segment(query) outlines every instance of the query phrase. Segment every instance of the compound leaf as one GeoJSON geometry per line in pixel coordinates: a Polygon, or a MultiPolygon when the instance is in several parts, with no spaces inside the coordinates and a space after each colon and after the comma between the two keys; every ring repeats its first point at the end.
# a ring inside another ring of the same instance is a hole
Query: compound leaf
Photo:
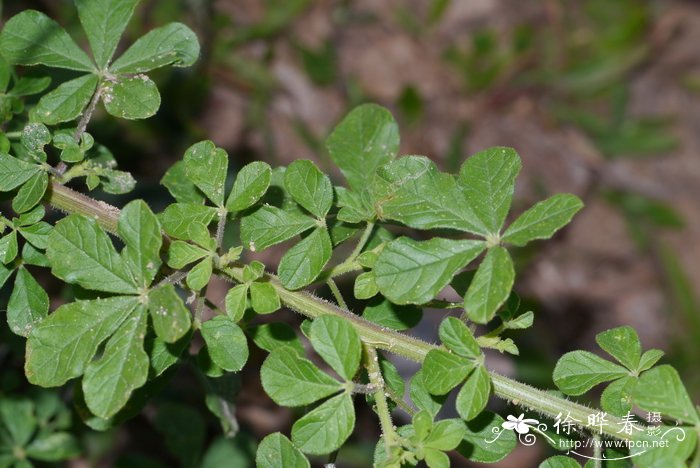
{"type": "Polygon", "coordinates": [[[108,341],[101,357],[88,365],[86,369],[82,384],[86,404],[94,415],[104,418],[109,418],[118,412],[127,402],[133,391],[143,385],[146,381],[149,369],[149,359],[143,347],[147,321],[146,312],[143,306],[139,306],[120,326],[114,334],[108,341]]]}
{"type": "Polygon", "coordinates": [[[416,241],[406,237],[401,237],[387,244],[379,256],[373,270],[379,290],[385,297],[398,304],[420,304],[430,301],[447,285],[458,271],[479,255],[484,248],[483,242],[474,240],[455,240],[436,238],[425,241],[416,241]]]}
{"type": "Polygon", "coordinates": [[[631,370],[635,370],[639,365],[641,354],[641,345],[637,333],[632,327],[626,326],[622,326],[602,332],[596,335],[596,341],[600,347],[626,367],[631,370]]]}
{"type": "Polygon", "coordinates": [[[464,358],[448,352],[442,349],[432,349],[426,356],[421,371],[426,389],[432,394],[437,395],[443,395],[447,393],[462,382],[469,374],[475,366],[473,362],[464,358]]]}
{"type": "Polygon", "coordinates": [[[45,387],[62,385],[68,380],[82,375],[86,367],[95,354],[99,345],[112,335],[138,305],[137,297],[130,296],[118,296],[112,298],[73,302],[62,306],[37,325],[28,336],[26,351],[25,373],[31,383],[45,387]]]}
{"type": "Polygon", "coordinates": [[[99,68],[104,69],[112,57],[122,34],[139,0],[123,0],[116,2],[112,0],[76,0],[76,5],[81,23],[89,41],[93,56],[99,68]]]}
{"type": "Polygon", "coordinates": [[[574,351],[566,354],[559,359],[553,373],[553,378],[554,382],[561,391],[568,395],[581,395],[595,386],[603,382],[613,380],[629,374],[623,367],[605,360],[587,351],[574,351]]]}
{"type": "Polygon", "coordinates": [[[502,241],[518,246],[522,246],[535,239],[548,239],[557,231],[570,222],[573,217],[583,206],[583,202],[575,195],[567,194],[558,194],[536,204],[522,214],[507,228],[502,237],[502,241]]]}
{"type": "Polygon", "coordinates": [[[470,319],[477,323],[485,324],[493,318],[499,308],[509,297],[513,285],[515,274],[512,260],[506,249],[500,246],[489,248],[488,253],[478,268],[464,298],[464,306],[470,319]]]}
{"type": "Polygon", "coordinates": [[[448,317],[441,322],[439,329],[439,335],[440,339],[445,346],[458,355],[469,358],[475,358],[481,355],[481,350],[471,330],[466,326],[464,322],[454,317],[448,317]]]}
{"type": "Polygon", "coordinates": [[[304,406],[342,390],[343,385],[318,369],[312,362],[300,356],[293,347],[285,346],[272,351],[261,367],[261,379],[264,390],[276,404],[284,406],[304,406]]]}
{"type": "Polygon", "coordinates": [[[186,25],[179,23],[171,23],[152,30],[140,38],[116,60],[110,67],[111,71],[117,73],[142,73],[168,65],[179,67],[187,67],[193,64],[199,56],[199,45],[196,35],[186,25]]]}
{"type": "Polygon", "coordinates": [[[99,78],[94,75],[88,74],[63,83],[55,89],[47,94],[43,95],[35,107],[32,109],[31,114],[35,119],[49,125],[53,125],[74,120],[79,117],[88,104],[96,89],[99,78]]]}
{"type": "Polygon", "coordinates": [[[261,251],[271,246],[285,241],[317,225],[314,219],[299,213],[287,211],[273,206],[266,206],[261,207],[251,214],[242,218],[241,223],[241,239],[244,245],[251,251],[261,251]]]}
{"type": "Polygon", "coordinates": [[[332,245],[328,231],[324,228],[319,227],[286,252],[279,263],[278,272],[281,283],[288,289],[298,289],[307,285],[314,281],[324,268],[331,256],[332,252],[332,245]]]}
{"type": "Polygon", "coordinates": [[[266,436],[259,444],[256,455],[256,466],[260,468],[276,468],[280,467],[299,468],[309,468],[310,464],[306,457],[283,435],[278,432],[266,436]]]}
{"type": "Polygon", "coordinates": [[[319,218],[324,218],[330,209],[333,199],[333,188],[329,177],[321,172],[313,162],[306,160],[296,160],[287,167],[284,176],[284,183],[285,187],[294,200],[304,208],[314,215],[319,218]]]}
{"type": "Polygon", "coordinates": [[[330,453],[342,446],[352,432],[355,424],[355,414],[351,396],[347,393],[343,393],[328,400],[295,422],[292,428],[292,442],[305,453],[319,455],[330,453]]]}
{"type": "Polygon", "coordinates": [[[358,369],[362,350],[359,335],[352,325],[339,317],[324,315],[314,320],[311,326],[309,339],[315,351],[342,377],[351,382],[358,369]]]}
{"type": "Polygon", "coordinates": [[[488,372],[484,366],[480,364],[472,373],[468,378],[458,393],[455,405],[457,411],[461,418],[467,421],[472,420],[482,412],[486,406],[491,392],[491,381],[488,372]]]}

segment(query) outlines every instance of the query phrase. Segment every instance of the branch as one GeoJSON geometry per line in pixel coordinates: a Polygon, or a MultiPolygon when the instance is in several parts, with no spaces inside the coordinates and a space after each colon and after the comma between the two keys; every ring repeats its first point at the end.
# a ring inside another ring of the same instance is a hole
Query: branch
{"type": "MultiPolygon", "coordinates": [[[[378,325],[305,291],[290,291],[283,287],[276,276],[268,275],[269,280],[277,292],[285,306],[311,319],[324,315],[334,315],[342,318],[354,326],[366,346],[384,350],[422,364],[428,352],[439,347],[414,337],[378,325]]],[[[493,372],[489,371],[495,395],[516,405],[523,406],[555,420],[558,415],[567,416],[582,421],[578,425],[585,428],[588,416],[600,411],[538,389],[493,372]]],[[[107,231],[115,233],[120,211],[115,207],[83,195],[52,181],[44,201],[67,213],[77,213],[92,217],[107,231]]],[[[603,427],[603,434],[618,439],[629,440],[633,436],[623,433],[616,433],[615,426],[624,424],[620,418],[608,415],[609,424],[603,427]]],[[[243,268],[234,267],[222,270],[238,282],[243,282],[243,268]]]]}

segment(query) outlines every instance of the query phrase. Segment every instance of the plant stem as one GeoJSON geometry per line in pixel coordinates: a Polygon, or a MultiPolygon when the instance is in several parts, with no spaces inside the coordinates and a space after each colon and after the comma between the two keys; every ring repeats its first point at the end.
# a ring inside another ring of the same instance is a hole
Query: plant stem
{"type": "MultiPolygon", "coordinates": [[[[378,325],[305,291],[290,291],[283,287],[275,275],[268,275],[270,282],[278,293],[281,300],[287,307],[313,319],[323,315],[334,315],[342,318],[355,327],[366,347],[382,349],[416,362],[422,363],[427,353],[438,347],[414,337],[378,325]]],[[[542,414],[553,419],[561,414],[578,420],[581,427],[586,427],[588,416],[600,411],[527,385],[490,371],[494,395],[542,414]]],[[[52,182],[45,200],[55,207],[70,213],[79,213],[93,218],[108,231],[115,233],[120,211],[114,207],[76,192],[56,183],[52,182]]],[[[622,424],[622,419],[608,415],[609,425],[603,427],[603,434],[618,439],[629,439],[633,436],[615,431],[615,427],[622,424]]],[[[243,269],[239,267],[232,267],[222,270],[233,279],[243,283],[243,269]]]]}
{"type": "Polygon", "coordinates": [[[330,278],[326,281],[339,306],[344,309],[349,309],[342,295],[342,294],[334,280],[330,278]]]}
{"type": "Polygon", "coordinates": [[[217,252],[221,253],[221,248],[222,248],[225,230],[226,219],[228,214],[226,210],[220,210],[217,224],[216,237],[216,244],[217,252]]]}
{"type": "Polygon", "coordinates": [[[392,448],[397,445],[400,438],[394,427],[386,397],[384,380],[381,371],[377,352],[372,346],[364,345],[365,357],[365,363],[370,384],[376,388],[373,393],[376,409],[379,419],[382,434],[384,438],[385,448],[387,455],[391,454],[392,448]]]}
{"type": "Polygon", "coordinates": [[[368,222],[358,242],[349,257],[339,264],[322,273],[319,277],[323,279],[327,278],[331,279],[349,272],[359,270],[363,267],[356,262],[357,257],[361,254],[363,249],[372,233],[373,229],[375,225],[374,222],[368,222]]]}

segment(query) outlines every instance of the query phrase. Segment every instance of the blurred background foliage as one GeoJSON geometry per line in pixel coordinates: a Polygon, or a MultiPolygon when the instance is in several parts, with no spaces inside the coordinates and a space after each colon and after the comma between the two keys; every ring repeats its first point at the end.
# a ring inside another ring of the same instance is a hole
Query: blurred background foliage
{"type": "MultiPolygon", "coordinates": [[[[664,348],[697,400],[700,395],[700,375],[695,370],[700,349],[700,208],[700,55],[700,4],[690,1],[614,0],[543,0],[538,2],[430,0],[389,1],[351,0],[143,0],[125,35],[129,39],[167,21],[183,21],[196,31],[203,45],[201,60],[190,70],[159,70],[151,75],[161,89],[163,105],[155,118],[129,123],[98,113],[89,130],[139,182],[134,192],[120,197],[97,192],[96,196],[123,206],[131,198],[142,197],[157,210],[170,200],[158,180],[192,142],[209,137],[230,152],[232,171],[255,159],[282,166],[297,158],[310,158],[333,174],[322,140],[350,107],[372,100],[393,109],[402,127],[402,154],[426,154],[446,170],[455,170],[467,155],[494,144],[514,146],[524,158],[524,176],[517,190],[516,209],[553,192],[569,191],[583,197],[588,207],[556,240],[535,245],[517,258],[519,278],[515,285],[526,307],[537,315],[533,332],[513,336],[522,354],[517,360],[498,354],[488,357],[491,367],[536,385],[551,388],[551,371],[558,356],[574,348],[594,349],[593,336],[603,329],[628,323],[638,329],[644,346],[664,348]]],[[[84,456],[74,466],[250,466],[257,438],[290,425],[290,410],[275,407],[260,392],[258,377],[250,370],[213,390],[190,365],[181,367],[143,413],[119,429],[95,433],[62,409],[60,424],[80,433],[84,456]],[[203,406],[204,395],[219,395],[235,416],[222,426],[203,406]]],[[[0,339],[0,395],[21,394],[27,387],[22,371],[23,343],[3,327],[0,339]]],[[[4,20],[24,8],[40,9],[58,20],[74,37],[81,38],[76,13],[68,0],[6,0],[0,3],[4,20]]],[[[377,431],[373,415],[364,407],[358,420],[358,434],[337,460],[343,466],[367,466],[377,431]]],[[[499,466],[531,466],[548,448],[519,448],[499,466]]],[[[434,341],[440,315],[428,313],[416,332],[434,341]]],[[[54,307],[68,294],[44,276],[54,307]]],[[[210,301],[220,303],[226,288],[210,288],[210,301]]],[[[72,403],[70,386],[57,392],[68,408],[72,403]]],[[[52,73],[52,87],[66,80],[70,73],[52,73]]],[[[273,249],[260,258],[274,264],[280,251],[273,249]]],[[[399,371],[408,376],[416,368],[398,361],[399,371]]],[[[265,355],[259,351],[251,360],[259,363],[265,355]]],[[[287,321],[300,321],[289,312],[287,321]]],[[[349,292],[352,282],[340,286],[349,292]]]]}

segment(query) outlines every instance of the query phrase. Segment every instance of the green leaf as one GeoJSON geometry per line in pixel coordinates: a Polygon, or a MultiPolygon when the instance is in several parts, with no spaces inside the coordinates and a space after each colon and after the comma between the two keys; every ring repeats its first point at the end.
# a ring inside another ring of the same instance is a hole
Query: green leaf
{"type": "Polygon", "coordinates": [[[14,288],[10,296],[7,306],[7,321],[10,328],[15,334],[22,336],[27,337],[36,324],[47,316],[49,307],[49,299],[48,295],[35,279],[23,266],[17,269],[17,276],[15,280],[14,288]]]}
{"type": "Polygon", "coordinates": [[[191,332],[187,333],[175,343],[168,343],[154,335],[147,336],[144,344],[144,348],[149,355],[150,361],[149,378],[152,379],[159,376],[178,361],[184,350],[189,346],[192,336],[191,332]]]}
{"type": "Polygon", "coordinates": [[[470,319],[477,323],[485,324],[493,318],[499,308],[509,297],[513,285],[515,274],[511,257],[505,248],[497,246],[489,249],[488,253],[478,268],[465,296],[464,305],[470,319]]]}
{"type": "Polygon", "coordinates": [[[566,354],[559,359],[553,373],[553,378],[554,382],[561,391],[568,395],[581,395],[600,383],[616,379],[629,374],[623,367],[605,360],[587,351],[573,351],[566,354]]]}
{"type": "Polygon", "coordinates": [[[258,201],[266,192],[270,184],[272,171],[270,167],[267,163],[260,161],[256,161],[243,166],[237,175],[232,189],[226,203],[226,208],[230,211],[241,211],[250,207],[258,201]]]}
{"type": "Polygon", "coordinates": [[[17,231],[13,230],[6,235],[0,239],[0,261],[4,264],[8,264],[14,260],[17,256],[18,252],[17,231]]]}
{"type": "Polygon", "coordinates": [[[171,242],[168,251],[168,265],[173,268],[180,269],[184,268],[187,265],[203,258],[210,254],[208,251],[188,242],[176,240],[171,242]]]}
{"type": "Polygon", "coordinates": [[[636,405],[645,410],[658,412],[683,422],[693,425],[700,423],[700,418],[676,370],[668,365],[661,365],[642,374],[637,385],[634,390],[633,399],[636,405]]]}
{"type": "Polygon", "coordinates": [[[521,168],[521,160],[513,148],[495,147],[480,152],[468,158],[461,167],[458,182],[480,224],[484,228],[479,234],[486,235],[497,235],[503,224],[510,208],[513,196],[516,178],[521,168]]]}
{"type": "Polygon", "coordinates": [[[12,17],[5,25],[0,36],[0,47],[5,58],[12,64],[31,65],[41,64],[51,67],[63,68],[89,72],[94,70],[94,65],[88,56],[81,50],[60,25],[41,12],[33,10],[26,10],[12,17]]]}
{"type": "Polygon", "coordinates": [[[503,242],[519,246],[524,245],[535,239],[548,239],[557,231],[570,222],[573,217],[583,206],[583,202],[576,196],[569,194],[558,194],[536,204],[522,214],[507,228],[502,237],[503,242]]]}
{"type": "Polygon", "coordinates": [[[353,431],[355,423],[355,414],[351,396],[347,393],[343,393],[328,400],[295,422],[292,428],[291,436],[293,443],[305,453],[319,455],[328,454],[341,447],[353,431]]]}
{"type": "Polygon", "coordinates": [[[76,5],[81,23],[89,41],[93,56],[99,69],[105,69],[115,51],[124,30],[132,15],[138,0],[124,0],[117,2],[110,0],[76,0],[76,5]]]}
{"type": "Polygon", "coordinates": [[[247,303],[248,286],[244,284],[240,284],[230,288],[225,297],[225,309],[228,317],[235,323],[239,322],[243,318],[247,303]]]}
{"type": "Polygon", "coordinates": [[[291,347],[282,347],[273,350],[264,362],[261,368],[261,379],[264,390],[274,402],[282,406],[304,406],[338,392],[343,389],[343,385],[318,369],[312,362],[302,357],[291,347]]]}
{"type": "Polygon", "coordinates": [[[132,120],[143,119],[150,117],[156,114],[160,106],[161,98],[156,85],[152,80],[145,75],[141,74],[132,77],[122,76],[118,77],[115,82],[108,82],[103,85],[102,100],[108,113],[116,117],[132,120]]]}
{"type": "Polygon", "coordinates": [[[40,77],[35,77],[23,76],[16,81],[14,86],[8,94],[19,97],[29,96],[41,93],[42,92],[47,89],[51,82],[51,78],[46,76],[40,77]]]}
{"type": "Polygon", "coordinates": [[[643,353],[640,359],[638,370],[640,372],[650,369],[665,353],[661,350],[657,349],[650,349],[643,353]]]}
{"type": "Polygon", "coordinates": [[[382,294],[393,302],[399,304],[415,303],[420,304],[430,301],[450,282],[455,273],[479,255],[484,248],[483,242],[472,240],[457,240],[434,238],[427,241],[415,241],[406,237],[401,237],[386,245],[380,254],[374,268],[377,285],[382,294]]]}
{"type": "Polygon", "coordinates": [[[190,330],[191,324],[191,319],[190,312],[183,302],[172,284],[166,284],[150,291],[148,297],[149,301],[148,306],[154,329],[158,337],[168,343],[172,343],[178,340],[190,330]]]}
{"type": "Polygon", "coordinates": [[[201,205],[204,201],[204,197],[186,175],[186,173],[184,161],[176,161],[165,173],[160,183],[166,187],[170,193],[179,203],[201,205]]]}
{"type": "Polygon", "coordinates": [[[140,38],[109,67],[111,71],[117,73],[142,73],[168,65],[179,67],[189,67],[196,61],[199,55],[199,43],[195,34],[186,25],[179,23],[171,23],[152,30],[140,38]]]}
{"type": "Polygon", "coordinates": [[[310,468],[309,462],[303,454],[281,433],[277,432],[266,436],[260,443],[257,449],[256,457],[255,461],[258,468],[277,468],[281,467],[290,468],[310,468]]]}
{"type": "Polygon", "coordinates": [[[352,380],[358,369],[361,356],[361,343],[358,333],[350,323],[338,317],[325,315],[314,320],[311,326],[309,339],[315,351],[342,377],[348,381],[352,380]]]}
{"type": "Polygon", "coordinates": [[[656,435],[647,431],[639,431],[634,434],[634,442],[630,447],[629,454],[635,462],[635,466],[640,466],[654,468],[664,468],[668,467],[681,468],[689,466],[687,459],[694,453],[698,440],[697,436],[687,427],[669,426],[661,425],[656,435]]]}
{"type": "Polygon", "coordinates": [[[424,448],[424,460],[428,468],[450,468],[450,461],[449,456],[445,453],[441,451],[434,449],[428,448],[424,448]]]}
{"type": "Polygon", "coordinates": [[[279,296],[273,285],[268,282],[257,281],[250,284],[251,305],[254,311],[259,314],[268,314],[276,311],[280,309],[281,305],[279,296]]]}
{"type": "Polygon", "coordinates": [[[362,317],[379,325],[396,330],[404,330],[415,327],[420,321],[423,315],[421,308],[411,305],[397,305],[381,297],[374,299],[368,303],[363,312],[362,317]]]}
{"type": "Polygon", "coordinates": [[[460,443],[466,433],[465,423],[458,419],[445,419],[435,423],[432,428],[429,435],[424,441],[425,447],[429,447],[437,450],[446,451],[455,449],[460,443]]]}
{"type": "Polygon", "coordinates": [[[295,290],[308,285],[316,279],[330,259],[332,252],[332,247],[330,238],[325,228],[318,228],[286,252],[279,263],[278,270],[280,281],[287,289],[295,290]]]}
{"type": "Polygon", "coordinates": [[[289,165],[284,175],[284,181],[285,187],[294,200],[304,208],[318,218],[324,218],[330,209],[333,199],[333,188],[329,177],[320,171],[314,163],[308,160],[296,160],[289,165]]]}
{"type": "Polygon", "coordinates": [[[115,293],[130,294],[136,293],[138,288],[126,265],[116,251],[107,235],[94,219],[78,215],[71,215],[56,223],[55,228],[51,231],[47,248],[47,254],[52,266],[52,273],[57,277],[71,284],[78,284],[88,289],[115,293]]]}
{"type": "Polygon", "coordinates": [[[461,444],[458,446],[457,451],[465,457],[472,461],[484,463],[494,463],[503,459],[515,448],[517,442],[516,438],[515,431],[503,431],[503,434],[494,441],[495,434],[492,430],[494,427],[501,428],[504,421],[502,417],[489,411],[484,411],[476,418],[466,423],[467,431],[461,444]]]}
{"type": "Polygon", "coordinates": [[[126,245],[122,252],[122,258],[125,264],[129,269],[137,285],[145,287],[151,284],[161,266],[160,253],[162,242],[161,224],[145,202],[141,200],[134,200],[126,205],[122,210],[119,218],[117,232],[126,245]]]}
{"type": "Polygon", "coordinates": [[[40,202],[46,191],[48,186],[49,178],[47,172],[41,171],[30,178],[19,190],[17,194],[12,201],[12,208],[17,213],[23,213],[35,207],[40,202]]]}
{"type": "Polygon", "coordinates": [[[304,346],[294,330],[290,325],[282,322],[272,322],[250,328],[248,331],[255,344],[260,348],[269,352],[274,350],[283,346],[288,346],[294,349],[302,356],[304,352],[304,346]]]}
{"type": "Polygon", "coordinates": [[[641,345],[636,331],[632,327],[624,326],[602,332],[596,335],[596,341],[600,347],[626,367],[631,370],[635,370],[638,368],[641,356],[641,345]]]}
{"type": "Polygon", "coordinates": [[[440,172],[429,158],[418,156],[407,156],[394,161],[379,169],[374,179],[373,190],[376,201],[376,209],[380,219],[394,220],[417,229],[431,229],[442,228],[460,230],[478,234],[482,233],[485,229],[468,204],[465,196],[452,175],[440,172]]]}
{"type": "Polygon", "coordinates": [[[40,159],[45,162],[46,158],[44,147],[51,142],[52,139],[51,134],[46,126],[40,123],[28,123],[23,129],[21,135],[21,144],[28,150],[32,157],[40,159]]]}
{"type": "Polygon", "coordinates": [[[2,397],[0,400],[0,431],[4,444],[15,445],[21,447],[25,445],[31,438],[37,426],[37,422],[34,413],[34,405],[27,399],[15,397],[2,397]]]}
{"type": "Polygon", "coordinates": [[[48,238],[53,228],[47,223],[41,221],[34,224],[20,227],[19,231],[26,240],[35,247],[41,249],[46,249],[48,242],[48,238]]]}
{"type": "Polygon", "coordinates": [[[76,439],[72,434],[64,432],[55,432],[50,434],[43,434],[34,439],[30,444],[26,446],[25,451],[28,457],[37,460],[47,462],[54,462],[76,458],[80,455],[81,451],[80,445],[76,439]]]}
{"type": "Polygon", "coordinates": [[[440,339],[445,346],[458,355],[468,358],[475,358],[481,355],[481,350],[471,330],[466,326],[464,322],[454,317],[448,317],[441,322],[439,329],[439,335],[440,339]]]}
{"type": "Polygon", "coordinates": [[[110,298],[87,301],[78,301],[61,306],[35,327],[29,335],[27,342],[25,369],[26,376],[31,383],[45,387],[62,385],[67,381],[83,374],[86,367],[95,354],[99,345],[115,332],[139,304],[136,297],[119,296],[110,298]]]}
{"type": "Polygon", "coordinates": [[[482,412],[486,406],[491,392],[491,381],[488,372],[484,366],[480,364],[472,373],[468,378],[458,393],[455,405],[457,411],[461,418],[467,421],[472,420],[482,412]]]}
{"type": "Polygon", "coordinates": [[[248,358],[248,347],[245,335],[239,326],[232,322],[228,317],[222,316],[218,316],[203,323],[201,327],[202,336],[206,342],[210,357],[215,364],[227,371],[236,372],[242,369],[248,358]]]}
{"type": "Polygon", "coordinates": [[[462,382],[475,367],[474,363],[466,359],[448,352],[442,349],[432,349],[426,356],[421,370],[426,388],[431,394],[438,395],[443,395],[447,393],[462,382]]]}
{"type": "Polygon", "coordinates": [[[28,163],[4,153],[0,153],[0,191],[4,192],[11,191],[24,183],[41,170],[37,165],[28,163]]]}
{"type": "Polygon", "coordinates": [[[211,257],[207,257],[194,266],[188,273],[186,279],[187,286],[194,291],[198,291],[204,288],[208,283],[213,272],[213,260],[211,257]]]}
{"type": "Polygon", "coordinates": [[[49,125],[55,125],[59,123],[71,121],[77,119],[89,103],[97,87],[99,78],[92,74],[79,77],[62,84],[47,94],[43,95],[35,107],[31,110],[31,116],[39,121],[49,125]]]}
{"type": "Polygon", "coordinates": [[[357,299],[368,299],[378,294],[379,290],[375,280],[375,276],[373,272],[363,272],[355,279],[353,291],[354,295],[357,299]]]}
{"type": "Polygon", "coordinates": [[[177,203],[169,205],[159,217],[163,228],[166,233],[171,236],[180,239],[190,239],[190,226],[197,225],[208,226],[216,215],[216,208],[187,203],[177,203]]]}
{"type": "Polygon", "coordinates": [[[439,411],[447,397],[447,395],[440,396],[430,394],[425,385],[425,381],[422,370],[415,373],[410,382],[409,392],[411,400],[418,409],[426,411],[433,417],[435,417],[439,411]]]}
{"type": "Polygon", "coordinates": [[[215,146],[213,142],[207,140],[195,144],[188,148],[184,156],[185,171],[188,178],[217,206],[222,207],[224,202],[224,191],[228,165],[228,155],[224,150],[215,146]]]}
{"type": "Polygon", "coordinates": [[[558,455],[558,456],[549,457],[541,463],[539,464],[539,468],[580,468],[581,466],[576,460],[570,457],[558,455]]]}
{"type": "Polygon", "coordinates": [[[372,104],[366,104],[353,109],[336,127],[326,141],[326,146],[331,157],[335,163],[342,171],[350,186],[358,192],[365,190],[373,174],[379,167],[395,158],[399,148],[399,133],[397,124],[389,111],[382,107],[372,104]]]}
{"type": "Polygon", "coordinates": [[[102,356],[88,365],[82,383],[82,387],[86,403],[91,412],[99,417],[108,418],[114,415],[126,404],[134,390],[146,383],[149,367],[149,360],[143,346],[147,323],[146,312],[144,306],[139,306],[122,324],[107,343],[102,356]]]}
{"type": "Polygon", "coordinates": [[[637,383],[637,378],[632,376],[626,376],[612,382],[605,388],[601,395],[600,401],[602,409],[613,415],[622,416],[626,415],[632,409],[632,394],[637,383]]]}
{"type": "Polygon", "coordinates": [[[291,212],[272,206],[262,206],[251,214],[242,218],[241,223],[241,239],[244,245],[251,251],[261,251],[271,246],[285,241],[316,226],[316,221],[312,218],[299,213],[291,212]]]}

